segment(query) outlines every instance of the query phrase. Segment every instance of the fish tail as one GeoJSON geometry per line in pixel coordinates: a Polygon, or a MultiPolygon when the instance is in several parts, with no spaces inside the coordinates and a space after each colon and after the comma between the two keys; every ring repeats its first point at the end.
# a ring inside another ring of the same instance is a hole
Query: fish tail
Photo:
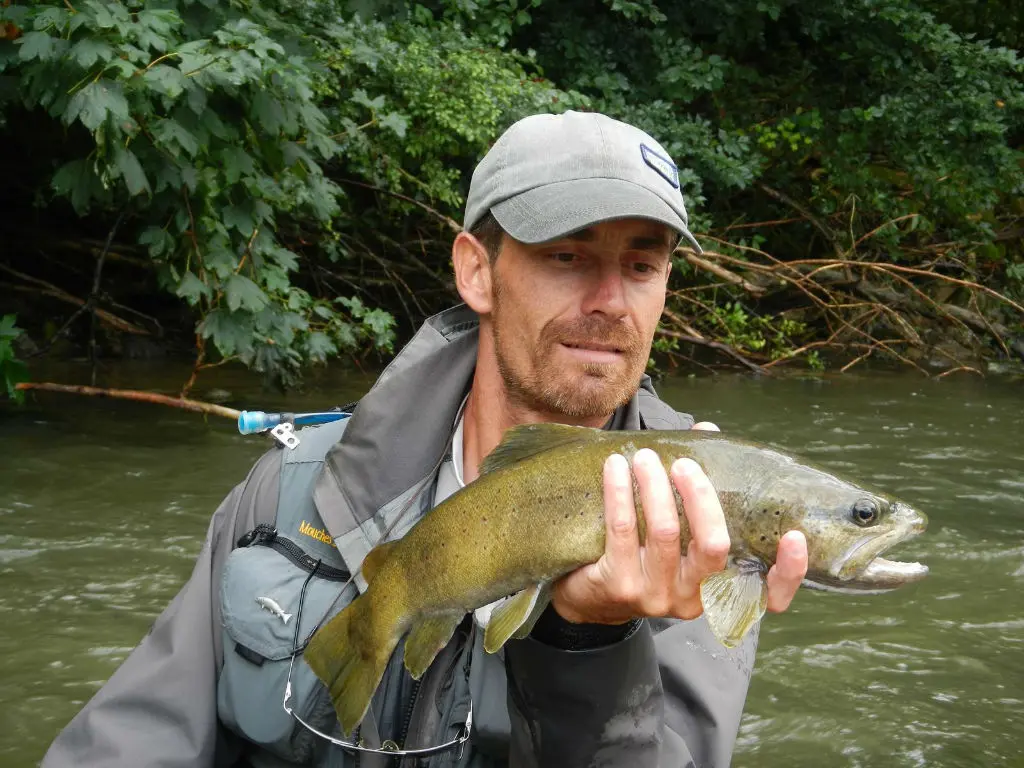
{"type": "Polygon", "coordinates": [[[282,616],[282,620],[285,625],[287,625],[288,621],[293,617],[293,614],[289,613],[284,613],[283,611],[282,616]]]}
{"type": "Polygon", "coordinates": [[[328,687],[333,704],[344,733],[349,736],[365,715],[374,693],[382,678],[391,655],[401,636],[400,628],[393,626],[394,622],[381,621],[384,617],[370,598],[369,592],[359,597],[314,634],[304,653],[304,659],[320,680],[328,687]]]}

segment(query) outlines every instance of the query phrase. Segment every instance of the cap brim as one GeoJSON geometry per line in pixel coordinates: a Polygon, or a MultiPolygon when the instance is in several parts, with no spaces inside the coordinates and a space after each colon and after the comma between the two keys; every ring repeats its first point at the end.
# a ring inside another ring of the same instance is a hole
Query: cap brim
{"type": "Polygon", "coordinates": [[[529,190],[493,206],[490,211],[504,231],[516,240],[528,244],[536,244],[555,240],[602,222],[630,218],[639,218],[661,222],[679,233],[700,253],[704,252],[677,212],[656,194],[641,186],[621,179],[603,178],[589,178],[553,183],[529,190]]]}

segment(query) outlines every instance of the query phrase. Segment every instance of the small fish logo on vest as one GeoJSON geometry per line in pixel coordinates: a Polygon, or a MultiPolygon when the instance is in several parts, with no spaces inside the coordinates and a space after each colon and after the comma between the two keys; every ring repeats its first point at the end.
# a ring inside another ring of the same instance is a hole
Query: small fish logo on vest
{"type": "Polygon", "coordinates": [[[308,523],[307,521],[303,520],[300,525],[299,532],[302,534],[331,546],[335,545],[332,538],[324,529],[317,528],[308,523]]]}
{"type": "Polygon", "coordinates": [[[269,612],[280,619],[286,626],[293,614],[286,613],[278,603],[273,598],[261,596],[255,598],[257,604],[263,609],[269,612]]]}

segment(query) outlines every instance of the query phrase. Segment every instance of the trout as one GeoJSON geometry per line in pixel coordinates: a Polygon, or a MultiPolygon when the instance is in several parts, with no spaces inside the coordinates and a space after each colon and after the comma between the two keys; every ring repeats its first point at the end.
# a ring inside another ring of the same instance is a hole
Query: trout
{"type": "MultiPolygon", "coordinates": [[[[882,592],[923,578],[929,571],[925,565],[886,560],[880,554],[925,530],[926,517],[912,507],[885,494],[869,490],[769,447],[708,431],[612,431],[552,424],[530,424],[511,428],[480,468],[480,477],[427,513],[399,540],[379,544],[367,554],[361,567],[368,589],[314,634],[303,657],[329,691],[344,732],[349,735],[363,718],[394,650],[405,634],[404,665],[418,680],[469,612],[508,596],[492,613],[484,635],[484,650],[494,654],[509,638],[524,639],[548,603],[552,581],[603,556],[605,544],[603,464],[613,452],[629,459],[641,448],[653,449],[667,469],[677,458],[690,457],[700,465],[718,491],[732,544],[726,569],[703,579],[700,589],[703,612],[714,635],[725,647],[735,647],[765,612],[767,597],[766,575],[775,558],[780,537],[790,529],[804,532],[809,558],[806,586],[846,592],[882,592]]],[[[682,552],[686,551],[690,533],[678,493],[673,487],[680,516],[682,552]]],[[[636,493],[638,532],[644,538],[643,512],[636,493]]]]}

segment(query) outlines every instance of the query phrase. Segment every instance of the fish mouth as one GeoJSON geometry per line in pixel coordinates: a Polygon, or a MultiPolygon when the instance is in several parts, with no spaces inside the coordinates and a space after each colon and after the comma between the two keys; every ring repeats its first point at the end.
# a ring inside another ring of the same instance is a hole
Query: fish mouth
{"type": "Polygon", "coordinates": [[[910,506],[897,502],[893,514],[902,522],[895,530],[876,537],[867,536],[856,543],[828,574],[831,578],[821,579],[814,585],[826,589],[831,588],[846,592],[886,592],[907,584],[922,580],[929,572],[928,566],[921,563],[892,560],[880,556],[893,548],[923,533],[927,525],[927,517],[910,506]]]}

